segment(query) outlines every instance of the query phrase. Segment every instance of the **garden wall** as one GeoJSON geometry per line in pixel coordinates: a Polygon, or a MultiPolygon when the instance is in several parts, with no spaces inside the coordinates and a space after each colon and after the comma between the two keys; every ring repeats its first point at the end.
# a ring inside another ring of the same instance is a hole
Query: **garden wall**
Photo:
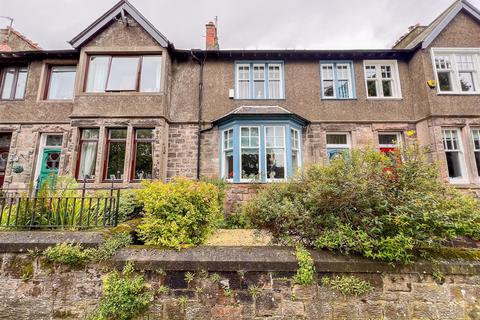
{"type": "Polygon", "coordinates": [[[1,266],[0,271],[0,319],[82,319],[96,307],[102,290],[102,277],[113,268],[123,266],[126,261],[134,261],[137,272],[142,273],[156,294],[145,319],[223,319],[447,319],[480,319],[480,263],[451,262],[439,263],[435,268],[429,263],[417,263],[407,267],[396,267],[359,258],[350,258],[316,251],[312,254],[319,277],[342,273],[354,275],[370,282],[374,289],[371,293],[356,297],[345,297],[335,290],[319,285],[302,287],[293,284],[291,279],[298,267],[292,249],[277,247],[201,247],[178,251],[172,251],[138,247],[123,249],[107,264],[93,264],[79,268],[49,264],[33,252],[27,253],[26,248],[44,248],[56,241],[75,240],[90,245],[102,240],[99,235],[90,233],[83,235],[64,233],[46,233],[38,232],[27,236],[20,233],[0,233],[1,266]],[[445,276],[445,280],[437,281],[431,276],[433,269],[440,270],[445,276]],[[187,271],[196,272],[189,284],[185,276],[187,271]]]}

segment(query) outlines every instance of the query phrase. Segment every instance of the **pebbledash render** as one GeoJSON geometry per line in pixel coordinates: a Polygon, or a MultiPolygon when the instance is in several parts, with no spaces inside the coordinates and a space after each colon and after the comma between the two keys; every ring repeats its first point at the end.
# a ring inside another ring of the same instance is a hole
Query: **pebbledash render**
{"type": "Polygon", "coordinates": [[[220,50],[215,23],[206,24],[206,49],[178,49],[134,8],[128,1],[122,0],[69,42],[73,50],[44,50],[10,27],[0,32],[0,186],[7,190],[39,185],[58,175],[70,175],[95,187],[110,184],[137,186],[143,179],[159,179],[167,181],[176,176],[198,178],[202,176],[225,178],[231,185],[227,201],[228,210],[234,210],[235,205],[249,198],[259,185],[286,180],[297,171],[312,163],[323,163],[342,152],[365,146],[373,146],[386,153],[413,138],[431,149],[431,160],[440,162],[443,180],[460,188],[480,190],[480,11],[465,0],[457,1],[428,26],[413,26],[391,49],[354,50],[220,50]]]}

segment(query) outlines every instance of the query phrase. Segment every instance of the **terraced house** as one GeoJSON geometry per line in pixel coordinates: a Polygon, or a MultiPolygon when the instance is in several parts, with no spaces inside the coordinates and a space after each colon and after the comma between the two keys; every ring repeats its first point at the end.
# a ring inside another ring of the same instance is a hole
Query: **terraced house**
{"type": "Polygon", "coordinates": [[[0,36],[1,95],[0,108],[0,185],[7,189],[38,185],[55,175],[71,175],[94,186],[110,183],[137,185],[143,179],[169,179],[175,176],[219,176],[232,183],[229,205],[247,198],[251,184],[283,181],[302,167],[312,163],[324,163],[341,151],[372,144],[384,153],[412,138],[406,132],[413,129],[420,143],[430,147],[432,160],[441,162],[445,180],[462,188],[480,189],[480,11],[465,0],[458,0],[428,26],[415,26],[390,49],[382,50],[220,50],[215,23],[206,24],[206,50],[178,49],[127,1],[122,0],[69,42],[74,49],[55,51],[42,49],[12,29],[3,30],[0,36]]]}

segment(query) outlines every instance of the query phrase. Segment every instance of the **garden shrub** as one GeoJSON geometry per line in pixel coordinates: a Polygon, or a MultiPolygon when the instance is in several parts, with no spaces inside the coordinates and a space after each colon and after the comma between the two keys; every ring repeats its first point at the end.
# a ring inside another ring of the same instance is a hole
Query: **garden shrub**
{"type": "Polygon", "coordinates": [[[134,319],[142,315],[148,308],[153,297],[153,295],[148,289],[143,276],[134,274],[134,270],[133,263],[128,262],[121,273],[114,271],[108,274],[103,280],[103,290],[98,307],[94,313],[90,318],[96,320],[129,320],[134,319]]]}
{"type": "Polygon", "coordinates": [[[249,219],[249,216],[246,215],[242,212],[236,212],[238,213],[233,213],[226,216],[223,221],[221,225],[222,228],[227,229],[251,229],[251,223],[249,219]]]}
{"type": "Polygon", "coordinates": [[[84,249],[80,244],[68,243],[61,243],[47,249],[43,252],[48,261],[55,262],[72,266],[78,266],[87,263],[92,257],[92,253],[91,249],[84,249]]]}
{"type": "Polygon", "coordinates": [[[169,183],[158,182],[144,182],[144,189],[139,191],[139,197],[144,207],[144,218],[138,228],[138,236],[146,244],[164,246],[178,249],[184,247],[201,244],[213,231],[221,219],[221,206],[219,202],[219,192],[217,187],[213,184],[200,181],[193,181],[183,178],[177,178],[169,183]]]}
{"type": "Polygon", "coordinates": [[[256,227],[270,230],[277,241],[287,243],[293,239],[311,247],[339,251],[345,253],[358,253],[374,259],[390,262],[411,262],[420,247],[440,245],[458,236],[464,236],[480,240],[480,206],[478,200],[469,195],[463,194],[441,182],[437,166],[427,161],[426,151],[414,143],[388,156],[373,149],[353,150],[351,154],[335,158],[327,166],[313,165],[287,183],[269,185],[248,203],[244,209],[256,227]]]}

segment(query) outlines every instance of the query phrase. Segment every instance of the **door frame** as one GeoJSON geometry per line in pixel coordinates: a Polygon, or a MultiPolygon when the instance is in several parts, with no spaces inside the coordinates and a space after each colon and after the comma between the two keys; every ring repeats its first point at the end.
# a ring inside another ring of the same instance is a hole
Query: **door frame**
{"type": "MultiPolygon", "coordinates": [[[[36,155],[36,160],[35,173],[33,177],[33,185],[36,189],[38,183],[38,179],[40,174],[42,162],[43,162],[43,154],[45,149],[58,149],[61,153],[63,146],[63,144],[64,134],[60,132],[58,133],[41,133],[40,139],[37,156],[36,155]],[[60,146],[46,146],[47,135],[48,136],[62,136],[62,145],[60,146]]],[[[61,163],[60,161],[59,168],[59,173],[61,168],[61,163]]]]}
{"type": "Polygon", "coordinates": [[[5,180],[6,172],[8,168],[10,154],[12,139],[12,132],[0,132],[1,135],[10,135],[10,145],[9,143],[8,147],[2,148],[0,146],[0,153],[4,151],[1,150],[6,150],[8,155],[7,157],[7,161],[5,171],[3,176],[3,180],[0,181],[0,190],[2,189],[5,183],[5,180]]]}

